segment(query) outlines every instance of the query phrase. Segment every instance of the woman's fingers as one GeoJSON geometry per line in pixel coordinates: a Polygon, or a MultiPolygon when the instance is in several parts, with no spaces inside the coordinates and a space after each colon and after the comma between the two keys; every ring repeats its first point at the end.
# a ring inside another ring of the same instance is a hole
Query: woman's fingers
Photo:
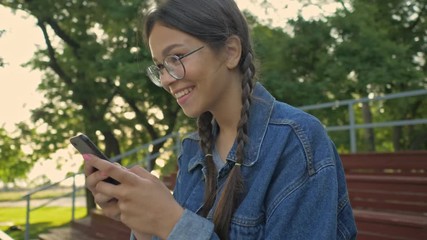
{"type": "Polygon", "coordinates": [[[102,208],[113,201],[117,201],[117,199],[108,195],[98,192],[94,195],[95,202],[102,208]]]}
{"type": "Polygon", "coordinates": [[[101,174],[108,177],[109,176],[113,178],[121,183],[131,183],[135,181],[137,177],[133,174],[129,174],[129,173],[128,169],[124,167],[119,164],[112,163],[108,161],[104,160],[92,155],[84,155],[85,163],[85,165],[91,166],[97,169],[101,172],[101,174]]]}
{"type": "MultiPolygon", "coordinates": [[[[86,162],[85,161],[84,168],[84,172],[85,176],[88,176],[94,172],[95,170],[93,166],[86,162]]],[[[85,159],[85,156],[82,157],[85,159]]],[[[87,156],[86,158],[88,158],[87,156]]]]}
{"type": "Polygon", "coordinates": [[[86,186],[89,190],[93,192],[94,191],[97,184],[102,181],[109,177],[105,175],[98,171],[96,171],[92,173],[88,175],[87,174],[86,182],[86,186]]]}
{"type": "Polygon", "coordinates": [[[116,199],[111,199],[111,200],[99,206],[101,207],[103,212],[105,215],[118,221],[120,221],[121,215],[121,211],[118,205],[118,200],[116,199]]]}
{"type": "Polygon", "coordinates": [[[131,168],[127,170],[143,178],[150,179],[158,179],[148,171],[145,169],[141,167],[137,166],[134,166],[131,168]]]}

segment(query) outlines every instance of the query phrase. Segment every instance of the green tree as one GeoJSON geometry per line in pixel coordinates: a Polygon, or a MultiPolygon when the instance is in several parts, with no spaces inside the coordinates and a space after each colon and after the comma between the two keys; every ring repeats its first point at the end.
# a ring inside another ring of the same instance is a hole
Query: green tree
{"type": "MultiPolygon", "coordinates": [[[[338,1],[342,7],[335,14],[312,19],[305,19],[301,16],[288,22],[292,30],[289,34],[278,29],[255,25],[253,29],[257,52],[261,61],[261,79],[277,98],[297,106],[308,105],[338,100],[382,95],[426,87],[426,66],[425,61],[426,37],[426,0],[413,1],[395,0],[389,2],[365,0],[352,0],[350,1],[338,1]]],[[[402,100],[400,104],[391,101],[375,105],[363,104],[357,115],[358,123],[370,123],[376,121],[423,118],[427,115],[424,107],[427,100],[423,98],[402,100]]],[[[376,150],[375,136],[385,141],[395,139],[390,150],[409,149],[426,149],[427,143],[424,137],[427,133],[426,127],[422,125],[414,127],[395,127],[392,134],[387,134],[385,129],[376,130],[376,135],[373,130],[358,131],[359,149],[363,151],[371,151],[376,150]]],[[[327,109],[311,112],[328,125],[343,125],[348,124],[346,109],[340,111],[327,109]]],[[[336,144],[347,143],[348,136],[340,135],[336,144]]],[[[314,1],[306,4],[321,4],[329,1],[314,1]]]]}
{"type": "Polygon", "coordinates": [[[24,153],[21,147],[21,142],[19,137],[12,137],[4,128],[0,128],[0,181],[4,183],[6,188],[8,183],[14,184],[17,180],[21,180],[26,177],[26,174],[31,167],[32,167],[33,163],[24,153]]]}
{"type": "MultiPolygon", "coordinates": [[[[416,59],[425,57],[426,42],[421,40],[427,37],[426,13],[427,9],[427,1],[423,0],[413,1],[398,0],[388,1],[384,5],[384,1],[352,0],[351,10],[345,8],[337,12],[337,14],[329,19],[337,41],[334,53],[337,60],[337,64],[344,72],[348,73],[347,81],[341,81],[340,88],[345,89],[354,97],[358,97],[371,95],[378,96],[384,94],[423,88],[427,87],[425,63],[416,59]]],[[[383,114],[378,112],[373,116],[374,107],[365,103],[362,107],[361,119],[365,123],[371,123],[374,118],[382,120],[389,119],[413,119],[427,115],[421,106],[426,104],[426,100],[421,98],[414,101],[409,99],[397,105],[393,102],[386,102],[382,108],[383,114]]],[[[401,133],[402,127],[395,127],[393,132],[394,138],[394,149],[412,148],[410,142],[420,133],[426,136],[426,128],[422,126],[408,132],[409,138],[404,141],[401,133]]],[[[376,150],[373,130],[369,130],[361,136],[365,138],[365,150],[372,151],[376,150]]],[[[422,145],[427,145],[426,140],[422,145]]]]}

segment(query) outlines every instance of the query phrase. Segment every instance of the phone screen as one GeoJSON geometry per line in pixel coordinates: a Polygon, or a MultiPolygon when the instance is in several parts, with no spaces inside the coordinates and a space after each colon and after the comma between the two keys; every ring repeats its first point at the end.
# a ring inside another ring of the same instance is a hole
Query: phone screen
{"type": "MultiPolygon", "coordinates": [[[[71,144],[82,154],[91,154],[96,156],[107,161],[109,161],[108,157],[106,157],[104,153],[84,134],[80,134],[71,138],[70,139],[71,144]]],[[[117,185],[120,182],[110,177],[104,180],[106,182],[117,185]]],[[[95,171],[99,170],[95,168],[94,171],[95,171]]]]}

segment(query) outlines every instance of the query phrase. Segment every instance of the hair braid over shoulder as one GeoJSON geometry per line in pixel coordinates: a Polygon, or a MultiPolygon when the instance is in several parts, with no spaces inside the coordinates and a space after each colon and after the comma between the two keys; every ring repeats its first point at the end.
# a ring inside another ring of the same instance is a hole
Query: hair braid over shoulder
{"type": "Polygon", "coordinates": [[[228,177],[222,194],[219,200],[217,209],[214,214],[215,230],[221,239],[228,239],[228,234],[231,223],[233,213],[236,210],[240,203],[242,195],[244,192],[244,181],[241,172],[241,165],[245,156],[244,155],[244,148],[248,140],[247,125],[249,114],[249,110],[251,102],[251,94],[253,86],[252,80],[254,75],[254,65],[252,59],[252,54],[249,52],[246,56],[241,66],[241,71],[243,72],[242,87],[242,106],[240,119],[238,124],[237,135],[237,148],[236,155],[237,157],[236,164],[231,171],[228,177]]]}
{"type": "Polygon", "coordinates": [[[205,180],[204,204],[201,211],[202,216],[206,217],[213,205],[215,201],[216,195],[216,178],[215,178],[217,171],[215,166],[213,162],[212,154],[213,144],[214,142],[212,132],[212,123],[213,117],[210,112],[204,112],[198,119],[198,130],[200,138],[200,144],[203,151],[205,155],[205,160],[207,171],[207,176],[205,180]]]}

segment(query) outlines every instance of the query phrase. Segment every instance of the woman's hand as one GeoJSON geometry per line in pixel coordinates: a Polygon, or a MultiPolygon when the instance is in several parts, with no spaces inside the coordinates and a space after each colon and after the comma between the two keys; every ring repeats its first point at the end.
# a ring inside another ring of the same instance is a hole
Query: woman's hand
{"type": "MultiPolygon", "coordinates": [[[[84,165],[84,171],[86,178],[86,186],[92,193],[94,197],[95,203],[101,207],[106,215],[120,222],[120,209],[118,208],[117,201],[114,197],[106,195],[96,190],[96,187],[98,183],[104,180],[109,177],[98,171],[94,171],[94,167],[90,164],[86,163],[84,165]]],[[[83,157],[85,160],[95,158],[95,156],[87,154],[84,154],[83,157]]]]}
{"type": "Polygon", "coordinates": [[[136,166],[128,169],[101,159],[92,155],[85,155],[85,173],[87,173],[87,187],[94,195],[96,203],[101,207],[107,216],[120,220],[139,235],[150,234],[166,239],[169,234],[182,215],[183,209],[175,200],[167,187],[156,177],[141,167],[136,166]],[[121,183],[118,185],[109,184],[101,180],[112,177],[121,183]],[[100,171],[92,172],[93,168],[97,168],[100,171]]]}

